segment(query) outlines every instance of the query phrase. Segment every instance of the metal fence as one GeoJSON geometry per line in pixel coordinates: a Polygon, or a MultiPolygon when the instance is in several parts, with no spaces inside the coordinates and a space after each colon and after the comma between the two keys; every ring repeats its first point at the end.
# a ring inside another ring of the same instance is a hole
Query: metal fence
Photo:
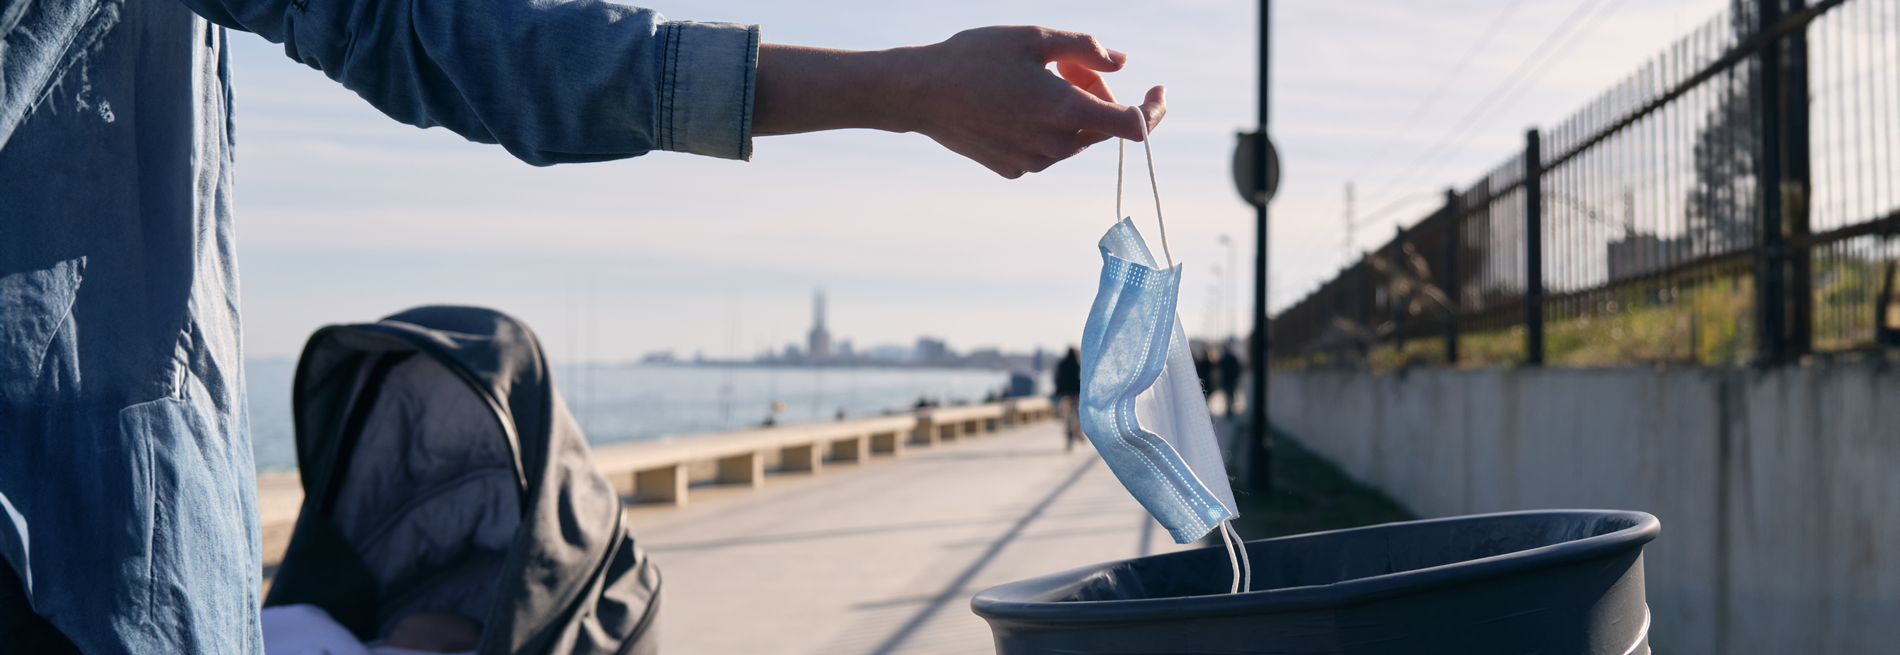
{"type": "Polygon", "coordinates": [[[1785,362],[1813,352],[1870,352],[1900,344],[1900,304],[1896,264],[1900,256],[1900,68],[1900,0],[1741,0],[1555,126],[1527,133],[1524,149],[1463,190],[1447,190],[1445,204],[1276,317],[1271,324],[1270,354],[1279,365],[1558,364],[1785,362]]]}

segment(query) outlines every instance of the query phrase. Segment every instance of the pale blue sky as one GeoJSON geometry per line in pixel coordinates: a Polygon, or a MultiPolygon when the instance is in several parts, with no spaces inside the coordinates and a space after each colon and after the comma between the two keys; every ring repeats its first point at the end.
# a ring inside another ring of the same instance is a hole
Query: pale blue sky
{"type": "MultiPolygon", "coordinates": [[[[1006,181],[918,136],[859,131],[758,139],[754,162],[740,163],[661,153],[615,163],[534,168],[441,129],[421,130],[396,123],[259,38],[239,35],[233,39],[238,149],[238,218],[246,340],[249,356],[294,356],[309,333],[323,324],[369,320],[420,303],[482,304],[520,316],[537,329],[556,358],[630,359],[654,350],[741,356],[803,338],[813,288],[828,289],[833,333],[865,346],[939,335],[956,347],[1056,348],[1077,340],[1100,266],[1094,242],[1112,221],[1116,149],[1108,142],[1040,174],[1006,181]]],[[[1356,180],[1361,216],[1393,200],[1464,184],[1520,147],[1525,126],[1551,124],[1721,9],[1723,0],[1634,1],[1602,0],[1336,0],[1276,6],[1274,130],[1287,173],[1273,212],[1273,306],[1284,306],[1332,275],[1346,259],[1341,220],[1343,183],[1356,180]],[[1403,185],[1391,184],[1580,6],[1590,31],[1523,94],[1441,162],[1403,185]],[[1506,9],[1515,6],[1458,77],[1445,77],[1506,9]],[[1404,132],[1399,129],[1441,81],[1449,86],[1404,132]]],[[[1190,333],[1205,335],[1223,234],[1251,244],[1253,212],[1237,199],[1228,170],[1233,133],[1254,120],[1256,4],[1248,2],[778,2],[723,0],[658,5],[670,18],[760,23],[767,42],[870,49],[935,42],[962,28],[994,24],[1037,24],[1092,33],[1132,59],[1108,81],[1125,98],[1157,83],[1170,88],[1170,113],[1154,141],[1170,244],[1187,271],[1180,312],[1190,333]]],[[[1429,199],[1358,232],[1361,247],[1390,238],[1395,221],[1412,222],[1431,208],[1429,199]]],[[[1153,243],[1154,222],[1146,184],[1131,177],[1129,211],[1153,243]]],[[[1244,275],[1234,296],[1243,317],[1251,294],[1244,275]]],[[[1251,252],[1236,252],[1243,271],[1250,270],[1251,252]]]]}

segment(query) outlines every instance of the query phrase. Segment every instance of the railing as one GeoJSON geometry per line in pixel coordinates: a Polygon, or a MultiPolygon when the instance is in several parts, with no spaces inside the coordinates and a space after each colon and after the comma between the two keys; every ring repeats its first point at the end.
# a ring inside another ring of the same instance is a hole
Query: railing
{"type": "Polygon", "coordinates": [[[1668,361],[1714,363],[1783,362],[1814,352],[1865,352],[1900,344],[1900,299],[1896,299],[1900,237],[1900,0],[1741,0],[1549,131],[1530,130],[1523,150],[1462,191],[1447,189],[1445,204],[1273,319],[1270,354],[1282,366],[1446,364],[1596,364],[1668,361]]]}

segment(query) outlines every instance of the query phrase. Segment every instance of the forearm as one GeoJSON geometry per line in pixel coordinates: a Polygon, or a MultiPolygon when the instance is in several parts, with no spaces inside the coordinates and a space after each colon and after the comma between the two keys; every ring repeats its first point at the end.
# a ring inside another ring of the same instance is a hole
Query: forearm
{"type": "Polygon", "coordinates": [[[903,133],[916,129],[917,112],[906,104],[914,98],[915,90],[903,88],[913,78],[905,74],[905,60],[916,58],[912,48],[875,51],[852,51],[763,43],[759,50],[757,79],[752,130],[755,136],[781,135],[840,129],[863,128],[903,133]]]}

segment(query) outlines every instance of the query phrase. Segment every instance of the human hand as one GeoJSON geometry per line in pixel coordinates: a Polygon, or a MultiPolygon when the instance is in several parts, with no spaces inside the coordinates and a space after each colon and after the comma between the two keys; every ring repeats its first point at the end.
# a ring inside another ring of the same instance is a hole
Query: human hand
{"type": "Polygon", "coordinates": [[[1117,104],[1101,73],[1120,70],[1127,55],[1107,49],[1089,35],[1037,27],[990,27],[964,31],[939,44],[912,49],[917,65],[912,111],[918,120],[912,129],[1010,179],[1042,170],[1114,135],[1139,142],[1144,135],[1140,122],[1144,117],[1152,130],[1166,114],[1165,89],[1157,85],[1146,93],[1143,104],[1136,108],[1117,104]],[[1049,62],[1056,63],[1059,77],[1046,69],[1049,62]]]}
{"type": "Polygon", "coordinates": [[[1142,140],[1141,120],[1145,117],[1151,130],[1166,113],[1165,90],[1158,86],[1148,91],[1139,108],[1117,104],[1101,73],[1120,70],[1127,56],[1105,48],[1089,35],[1037,27],[991,27],[963,31],[940,44],[865,53],[772,44],[761,45],[752,133],[760,136],[858,127],[920,133],[1010,179],[1044,169],[1112,136],[1142,140]],[[1046,67],[1056,62],[1056,74],[1046,67]]]}

